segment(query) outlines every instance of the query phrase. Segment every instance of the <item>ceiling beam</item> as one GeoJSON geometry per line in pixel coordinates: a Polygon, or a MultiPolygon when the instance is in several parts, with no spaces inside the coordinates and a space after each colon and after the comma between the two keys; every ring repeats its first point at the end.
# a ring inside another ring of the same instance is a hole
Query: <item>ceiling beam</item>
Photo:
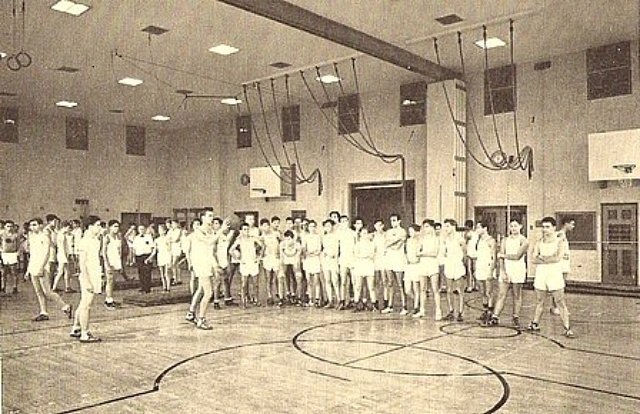
{"type": "Polygon", "coordinates": [[[461,78],[461,74],[439,65],[411,52],[363,32],[300,7],[283,0],[217,0],[227,4],[309,33],[369,55],[403,68],[423,75],[433,82],[456,78],[461,78]]]}

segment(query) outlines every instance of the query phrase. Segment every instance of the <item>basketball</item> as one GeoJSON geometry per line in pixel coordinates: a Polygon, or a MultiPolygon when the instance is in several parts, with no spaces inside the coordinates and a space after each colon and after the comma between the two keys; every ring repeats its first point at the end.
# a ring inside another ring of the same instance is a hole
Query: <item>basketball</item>
{"type": "Polygon", "coordinates": [[[241,225],[242,220],[239,216],[234,213],[232,213],[224,218],[225,221],[229,224],[229,228],[234,230],[239,231],[240,223],[241,225]]]}

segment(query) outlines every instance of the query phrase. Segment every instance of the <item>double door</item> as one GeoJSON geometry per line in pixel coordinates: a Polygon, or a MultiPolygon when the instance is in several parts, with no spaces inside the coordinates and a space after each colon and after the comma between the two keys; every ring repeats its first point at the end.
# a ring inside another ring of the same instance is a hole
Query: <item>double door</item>
{"type": "Polygon", "coordinates": [[[637,286],[638,254],[638,239],[637,204],[602,204],[602,245],[601,249],[602,259],[602,282],[606,284],[637,286]]]}

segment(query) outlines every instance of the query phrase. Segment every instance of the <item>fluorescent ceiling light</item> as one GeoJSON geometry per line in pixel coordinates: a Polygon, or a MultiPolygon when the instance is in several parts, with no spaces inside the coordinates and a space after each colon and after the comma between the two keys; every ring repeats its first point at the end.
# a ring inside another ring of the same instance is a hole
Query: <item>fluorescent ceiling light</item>
{"type": "Polygon", "coordinates": [[[506,43],[502,40],[496,37],[491,37],[486,39],[486,46],[484,40],[484,39],[475,42],[475,45],[483,49],[490,49],[498,47],[502,47],[506,45],[506,43]]]}
{"type": "Polygon", "coordinates": [[[0,53],[0,59],[5,58],[7,55],[7,53],[1,52],[0,53]]]}
{"type": "Polygon", "coordinates": [[[138,79],[127,77],[124,78],[117,81],[121,84],[123,85],[132,86],[134,87],[139,85],[143,83],[143,81],[138,79]]]}
{"type": "Polygon", "coordinates": [[[63,100],[61,101],[56,102],[56,106],[60,107],[73,108],[79,105],[78,104],[77,102],[76,102],[63,100]]]}
{"type": "Polygon", "coordinates": [[[326,84],[329,84],[339,82],[341,79],[333,75],[323,75],[319,77],[316,77],[316,80],[326,84]]]}
{"type": "Polygon", "coordinates": [[[50,7],[53,10],[70,14],[75,16],[79,16],[91,8],[89,6],[81,3],[77,3],[73,1],[67,0],[60,0],[50,7]]]}
{"type": "Polygon", "coordinates": [[[237,105],[243,102],[242,101],[234,97],[231,98],[225,98],[221,100],[221,103],[228,105],[237,105]]]}
{"type": "Polygon", "coordinates": [[[161,115],[156,115],[152,117],[152,120],[157,121],[166,121],[170,120],[170,118],[169,116],[161,115]]]}
{"type": "Polygon", "coordinates": [[[210,48],[209,51],[217,54],[224,55],[230,55],[239,51],[239,49],[225,44],[220,44],[218,45],[210,48]]]}
{"type": "Polygon", "coordinates": [[[5,119],[4,122],[4,124],[9,125],[15,125],[15,120],[11,119],[5,119]]]}

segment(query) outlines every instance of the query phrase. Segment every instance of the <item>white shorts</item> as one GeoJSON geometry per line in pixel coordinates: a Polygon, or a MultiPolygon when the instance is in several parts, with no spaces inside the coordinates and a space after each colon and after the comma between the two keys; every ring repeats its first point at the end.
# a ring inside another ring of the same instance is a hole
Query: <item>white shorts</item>
{"type": "Polygon", "coordinates": [[[534,281],[534,287],[536,290],[547,291],[551,292],[565,288],[565,282],[562,273],[562,269],[560,264],[538,264],[534,281]]]}
{"type": "Polygon", "coordinates": [[[158,254],[157,259],[157,265],[160,267],[169,265],[171,262],[171,258],[169,252],[164,252],[166,253],[162,253],[158,254]]]}
{"type": "Polygon", "coordinates": [[[240,263],[239,267],[239,271],[242,277],[243,276],[257,276],[259,273],[259,265],[257,261],[256,262],[242,263],[240,263]]]}
{"type": "Polygon", "coordinates": [[[373,260],[361,259],[356,259],[354,265],[353,272],[355,276],[362,277],[373,277],[375,272],[375,266],[373,260]]]}
{"type": "Polygon", "coordinates": [[[475,273],[475,278],[479,281],[485,281],[493,279],[493,268],[490,261],[477,260],[476,264],[475,273]]]}
{"type": "Polygon", "coordinates": [[[342,268],[353,268],[354,264],[354,257],[351,255],[346,255],[344,256],[339,256],[338,261],[339,267],[342,268]]]}
{"type": "Polygon", "coordinates": [[[447,279],[458,280],[466,275],[466,269],[464,265],[461,260],[459,260],[455,259],[445,259],[444,264],[444,274],[447,279]]]}
{"type": "Polygon", "coordinates": [[[326,272],[332,272],[337,273],[339,270],[338,262],[337,258],[334,258],[325,256],[321,258],[321,266],[323,271],[326,272]]]}
{"type": "Polygon", "coordinates": [[[421,271],[423,275],[429,276],[439,274],[439,263],[437,258],[433,257],[421,257],[420,260],[421,271]]]}
{"type": "MultiPolygon", "coordinates": [[[[526,279],[526,274],[527,272],[525,263],[521,261],[505,260],[504,263],[504,271],[508,277],[510,283],[525,283],[526,279]]],[[[505,275],[503,274],[501,278],[502,281],[505,281],[505,275]]]]}
{"type": "Polygon", "coordinates": [[[374,267],[375,271],[385,271],[386,269],[386,264],[385,259],[383,255],[378,256],[374,257],[374,267]]]}
{"type": "Polygon", "coordinates": [[[385,254],[385,263],[386,269],[396,272],[402,272],[405,270],[406,260],[405,256],[404,251],[400,250],[388,250],[385,254]]]}
{"type": "Polygon", "coordinates": [[[278,257],[274,256],[265,256],[262,260],[262,264],[264,269],[267,271],[278,271],[280,267],[280,261],[278,257]]]}
{"type": "Polygon", "coordinates": [[[102,274],[101,270],[97,269],[89,269],[88,275],[83,272],[79,275],[79,281],[81,290],[86,291],[90,290],[95,294],[100,294],[102,291],[102,274]]]}
{"type": "Polygon", "coordinates": [[[63,265],[68,263],[68,259],[66,255],[59,253],[57,255],[57,261],[59,265],[63,265]]]}
{"type": "Polygon", "coordinates": [[[202,277],[212,277],[215,273],[215,263],[200,260],[192,262],[192,266],[195,277],[199,278],[202,277]]]}
{"type": "Polygon", "coordinates": [[[561,264],[562,273],[570,273],[571,266],[570,265],[570,260],[563,260],[560,262],[561,264]]]}
{"type": "Polygon", "coordinates": [[[321,272],[321,266],[320,257],[318,256],[313,256],[307,258],[303,260],[303,269],[309,274],[317,274],[321,272]]]}
{"type": "Polygon", "coordinates": [[[18,253],[1,253],[1,257],[3,265],[7,266],[14,265],[18,264],[18,253]]]}
{"type": "Polygon", "coordinates": [[[178,243],[176,243],[171,245],[171,252],[172,256],[176,257],[180,257],[182,254],[182,248],[180,244],[178,243]]]}
{"type": "Polygon", "coordinates": [[[405,267],[404,277],[406,282],[419,282],[423,274],[422,268],[419,262],[417,263],[407,263],[405,267]]]}

